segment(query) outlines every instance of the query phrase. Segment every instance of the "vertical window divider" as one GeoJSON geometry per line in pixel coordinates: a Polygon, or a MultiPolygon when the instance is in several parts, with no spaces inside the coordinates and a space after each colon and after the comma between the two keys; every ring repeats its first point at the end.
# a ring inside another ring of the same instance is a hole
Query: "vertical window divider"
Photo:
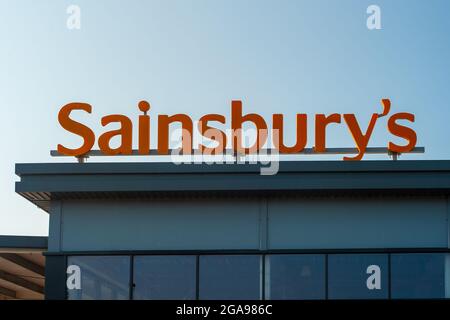
{"type": "Polygon", "coordinates": [[[391,253],[388,253],[388,299],[390,300],[392,299],[391,292],[391,253]]]}
{"type": "Polygon", "coordinates": [[[266,300],[265,292],[266,290],[265,286],[266,274],[265,270],[266,260],[266,255],[264,252],[261,256],[261,294],[261,300],[266,300]]]}
{"type": "Polygon", "coordinates": [[[129,300],[133,300],[134,290],[134,255],[130,255],[130,276],[129,293],[129,300]]]}
{"type": "Polygon", "coordinates": [[[200,278],[199,280],[200,272],[200,256],[198,255],[196,255],[196,288],[195,299],[198,300],[199,300],[199,284],[200,278]]]}
{"type": "Polygon", "coordinates": [[[327,300],[329,299],[328,286],[329,279],[327,278],[329,277],[328,272],[329,274],[328,257],[330,255],[326,254],[325,255],[325,300],[327,300]]]}
{"type": "MultiPolygon", "coordinates": [[[[69,295],[67,283],[67,275],[68,261],[69,257],[68,255],[64,255],[65,266],[65,270],[64,270],[66,274],[65,281],[66,279],[65,288],[65,299],[68,300],[69,300],[69,295]]],[[[47,298],[46,296],[45,298],[47,298]]],[[[47,274],[46,275],[47,277],[47,274]]],[[[44,285],[45,287],[45,284],[44,285]]]]}

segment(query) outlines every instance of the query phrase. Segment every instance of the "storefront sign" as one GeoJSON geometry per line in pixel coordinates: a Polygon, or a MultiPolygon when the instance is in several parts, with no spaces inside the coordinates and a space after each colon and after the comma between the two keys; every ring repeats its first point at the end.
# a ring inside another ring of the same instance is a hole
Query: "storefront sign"
{"type": "MultiPolygon", "coordinates": [[[[224,115],[218,114],[206,114],[199,119],[197,129],[202,136],[215,142],[216,146],[212,147],[200,143],[194,147],[193,139],[194,123],[190,116],[185,114],[165,115],[158,115],[155,124],[157,124],[157,153],[166,156],[169,152],[169,140],[170,124],[179,123],[182,127],[182,148],[183,154],[191,154],[196,147],[202,154],[211,155],[223,154],[227,145],[227,141],[231,139],[232,148],[236,154],[256,154],[267,144],[269,136],[276,150],[281,154],[299,154],[305,149],[307,142],[307,114],[296,114],[296,141],[294,145],[288,146],[284,143],[284,118],[282,114],[272,114],[272,126],[269,130],[268,122],[261,115],[254,113],[244,114],[241,100],[231,101],[231,117],[228,121],[224,115]],[[256,139],[252,146],[244,146],[242,136],[244,123],[251,123],[256,129],[256,139]],[[220,123],[225,125],[229,122],[231,134],[227,134],[223,131],[214,127],[211,123],[220,123]]],[[[383,108],[382,113],[373,113],[367,126],[361,126],[354,114],[315,114],[314,119],[315,132],[314,141],[314,152],[321,153],[326,150],[326,130],[328,125],[345,123],[359,153],[353,157],[344,157],[343,160],[361,160],[365,153],[372,134],[378,119],[388,115],[387,130],[393,136],[404,139],[405,143],[400,145],[391,141],[387,141],[387,147],[390,152],[397,153],[407,153],[414,149],[417,141],[416,132],[411,128],[399,123],[400,119],[412,123],[416,120],[413,114],[404,112],[396,113],[389,115],[391,109],[391,103],[389,99],[382,99],[381,103],[383,108]]],[[[149,114],[150,104],[146,101],[140,101],[137,106],[143,114],[138,117],[135,129],[131,119],[124,115],[117,114],[107,115],[101,118],[101,123],[103,127],[113,123],[120,124],[120,129],[103,132],[98,138],[98,145],[103,155],[132,155],[132,136],[133,130],[138,130],[138,153],[147,156],[150,152],[150,132],[151,118],[149,114]],[[120,137],[121,144],[115,149],[110,146],[110,140],[116,136],[120,137]]],[[[92,113],[92,106],[86,103],[74,102],[61,107],[58,117],[59,122],[64,129],[83,138],[82,146],[74,149],[58,144],[57,151],[61,154],[71,156],[82,156],[91,151],[96,141],[96,136],[93,130],[84,124],[71,119],[71,111],[80,110],[88,113],[92,113]]]]}

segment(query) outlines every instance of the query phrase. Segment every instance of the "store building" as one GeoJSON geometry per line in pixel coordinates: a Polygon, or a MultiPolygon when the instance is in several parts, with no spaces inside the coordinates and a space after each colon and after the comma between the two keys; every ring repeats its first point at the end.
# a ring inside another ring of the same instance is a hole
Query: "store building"
{"type": "Polygon", "coordinates": [[[280,171],[275,175],[260,175],[260,165],[209,165],[203,164],[177,165],[170,163],[70,163],[16,164],[16,174],[20,177],[15,191],[50,215],[48,247],[45,253],[45,299],[373,299],[450,298],[450,161],[306,161],[280,163],[280,171]]]}

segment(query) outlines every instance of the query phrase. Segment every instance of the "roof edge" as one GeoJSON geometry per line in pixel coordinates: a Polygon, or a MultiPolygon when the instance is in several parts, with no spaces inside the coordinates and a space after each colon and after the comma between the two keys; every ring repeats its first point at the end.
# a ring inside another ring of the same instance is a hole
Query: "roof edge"
{"type": "MultiPolygon", "coordinates": [[[[260,172],[261,168],[267,168],[270,164],[264,165],[260,163],[252,164],[248,163],[242,164],[238,163],[228,164],[209,164],[205,163],[197,164],[177,164],[170,162],[93,162],[91,163],[17,163],[15,166],[15,172],[17,176],[38,174],[53,175],[69,174],[67,175],[86,174],[154,174],[163,173],[167,174],[200,173],[247,173],[260,172]]],[[[396,161],[388,160],[341,161],[279,161],[279,171],[284,173],[293,172],[376,172],[383,171],[387,172],[398,171],[450,171],[450,160],[400,160],[396,161]]]]}
{"type": "Polygon", "coordinates": [[[48,237],[44,236],[29,236],[7,235],[0,235],[0,249],[38,249],[47,250],[48,244],[48,237]]]}

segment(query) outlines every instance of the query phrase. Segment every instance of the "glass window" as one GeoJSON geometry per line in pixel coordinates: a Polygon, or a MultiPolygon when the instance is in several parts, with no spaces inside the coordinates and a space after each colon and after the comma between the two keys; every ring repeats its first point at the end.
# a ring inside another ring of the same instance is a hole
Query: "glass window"
{"type": "Polygon", "coordinates": [[[325,255],[303,254],[285,255],[281,254],[279,255],[270,255],[266,256],[266,299],[286,299],[295,300],[306,299],[310,300],[315,299],[325,299],[325,255]]]}
{"type": "Polygon", "coordinates": [[[130,265],[130,257],[126,256],[72,256],[68,258],[68,267],[72,266],[71,271],[68,275],[68,281],[71,285],[68,289],[68,298],[72,300],[99,299],[97,300],[107,299],[120,300],[129,299],[130,265]],[[78,276],[80,281],[76,280],[78,276]]]}
{"type": "Polygon", "coordinates": [[[210,255],[206,256],[200,256],[199,265],[199,299],[213,299],[220,300],[224,299],[251,300],[261,299],[261,257],[257,255],[210,255]]]}
{"type": "Polygon", "coordinates": [[[196,298],[196,256],[173,256],[168,255],[164,256],[134,256],[134,284],[133,299],[157,299],[161,300],[166,299],[183,300],[196,298]]]}
{"type": "Polygon", "coordinates": [[[429,298],[445,298],[445,255],[437,253],[430,253],[428,254],[392,254],[391,259],[391,290],[392,298],[405,299],[411,299],[418,298],[422,299],[429,298]]]}
{"type": "Polygon", "coordinates": [[[387,299],[389,296],[388,280],[389,281],[388,255],[384,254],[332,254],[328,256],[328,295],[329,299],[387,299]]]}

